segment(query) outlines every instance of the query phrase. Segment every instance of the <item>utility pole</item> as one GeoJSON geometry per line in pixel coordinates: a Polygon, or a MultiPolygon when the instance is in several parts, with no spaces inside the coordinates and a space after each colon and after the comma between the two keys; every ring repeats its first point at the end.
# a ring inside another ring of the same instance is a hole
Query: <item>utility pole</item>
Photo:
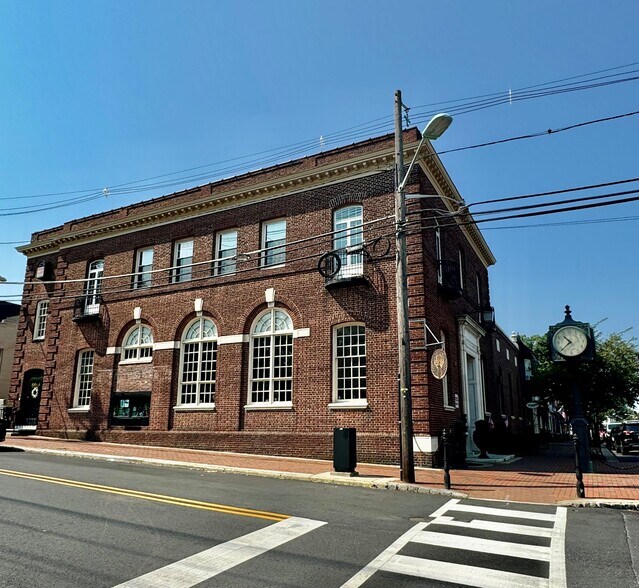
{"type": "Polygon", "coordinates": [[[402,107],[401,90],[396,90],[395,95],[395,209],[396,231],[396,290],[398,345],[398,362],[400,417],[401,475],[402,482],[415,483],[415,471],[413,447],[412,404],[411,393],[410,352],[408,304],[407,259],[406,232],[406,203],[403,183],[404,179],[404,169],[402,123],[402,107]]]}

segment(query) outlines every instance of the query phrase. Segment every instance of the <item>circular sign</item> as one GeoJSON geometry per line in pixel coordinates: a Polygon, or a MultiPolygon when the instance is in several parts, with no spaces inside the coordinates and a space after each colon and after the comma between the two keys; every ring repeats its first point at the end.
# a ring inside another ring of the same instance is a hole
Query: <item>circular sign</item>
{"type": "Polygon", "coordinates": [[[340,256],[334,252],[328,252],[321,256],[318,263],[318,270],[321,276],[325,278],[333,278],[339,271],[342,265],[340,256]]]}
{"type": "Polygon", "coordinates": [[[431,358],[431,371],[434,377],[438,379],[443,379],[447,373],[447,369],[448,365],[446,353],[443,349],[439,348],[434,351],[431,358]]]}

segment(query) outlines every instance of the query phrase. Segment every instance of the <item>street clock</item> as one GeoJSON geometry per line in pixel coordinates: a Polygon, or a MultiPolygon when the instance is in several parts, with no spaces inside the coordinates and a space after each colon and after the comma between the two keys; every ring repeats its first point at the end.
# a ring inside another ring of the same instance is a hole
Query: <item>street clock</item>
{"type": "Polygon", "coordinates": [[[548,338],[548,342],[552,362],[577,361],[588,361],[594,359],[595,352],[594,343],[594,333],[592,327],[587,323],[577,322],[572,319],[570,307],[567,305],[565,310],[566,318],[560,323],[549,327],[548,338]]]}

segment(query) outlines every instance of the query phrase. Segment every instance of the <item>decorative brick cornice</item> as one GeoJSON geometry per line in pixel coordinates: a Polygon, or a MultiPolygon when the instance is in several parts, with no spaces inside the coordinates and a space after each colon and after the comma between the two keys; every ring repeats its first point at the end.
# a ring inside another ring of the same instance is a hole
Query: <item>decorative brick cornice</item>
{"type": "MultiPolygon", "coordinates": [[[[37,233],[38,239],[16,249],[31,258],[53,253],[68,247],[89,243],[217,212],[302,192],[375,174],[394,167],[394,144],[390,135],[303,159],[204,186],[70,222],[68,231],[63,228],[50,231],[54,234],[49,239],[37,233]]],[[[458,203],[458,207],[445,200],[446,205],[454,211],[464,202],[432,146],[426,141],[419,159],[420,166],[441,195],[458,203]]],[[[495,259],[477,226],[473,224],[471,214],[455,218],[468,240],[486,267],[495,263],[495,259]]],[[[416,130],[405,131],[405,155],[408,162],[418,145],[416,130]]]]}
{"type": "Polygon", "coordinates": [[[382,151],[367,154],[312,169],[307,169],[273,181],[257,183],[248,187],[217,192],[215,183],[211,185],[211,194],[197,197],[189,203],[174,204],[168,199],[165,206],[149,211],[143,211],[124,219],[108,220],[107,212],[105,222],[83,229],[69,230],[49,239],[32,242],[17,249],[28,257],[35,257],[55,252],[66,247],[120,235],[236,207],[313,189],[326,185],[350,180],[386,170],[393,165],[393,155],[392,148],[387,148],[382,151]]]}

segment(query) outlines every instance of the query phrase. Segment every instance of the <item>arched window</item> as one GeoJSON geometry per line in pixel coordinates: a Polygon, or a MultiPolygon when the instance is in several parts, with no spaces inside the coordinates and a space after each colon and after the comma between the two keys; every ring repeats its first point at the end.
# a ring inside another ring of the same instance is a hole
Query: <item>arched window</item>
{"type": "Polygon", "coordinates": [[[200,317],[190,324],[185,331],[181,347],[179,405],[200,406],[213,405],[215,397],[217,354],[217,329],[213,321],[206,317],[200,317]]]}
{"type": "Polygon", "coordinates": [[[333,246],[340,257],[341,263],[341,268],[338,277],[342,277],[357,276],[363,274],[363,252],[357,250],[363,241],[363,207],[360,205],[351,205],[335,211],[333,220],[334,240],[333,246]],[[355,248],[355,252],[349,253],[355,248]]]}
{"type": "Polygon", "coordinates": [[[279,405],[292,402],[293,329],[292,320],[286,312],[280,309],[273,308],[260,315],[255,321],[251,336],[251,356],[250,405],[279,405]]]}
{"type": "Polygon", "coordinates": [[[123,349],[123,360],[138,360],[152,357],[153,347],[153,338],[151,329],[145,325],[138,325],[132,329],[124,340],[123,349]]]}

